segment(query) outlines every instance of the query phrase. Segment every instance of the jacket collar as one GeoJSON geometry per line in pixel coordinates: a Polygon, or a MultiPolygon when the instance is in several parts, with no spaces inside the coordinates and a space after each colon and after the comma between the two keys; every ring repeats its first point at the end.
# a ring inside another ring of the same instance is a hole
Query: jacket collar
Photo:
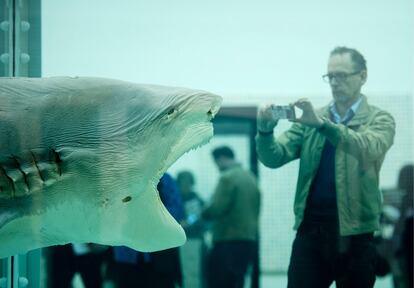
{"type": "MultiPolygon", "coordinates": [[[[367,122],[370,114],[369,112],[370,108],[367,98],[365,95],[361,94],[361,103],[360,103],[358,108],[355,112],[355,114],[351,119],[346,125],[349,126],[358,126],[363,124],[367,122]]],[[[322,115],[325,117],[330,118],[330,105],[328,105],[322,108],[322,115]]]]}

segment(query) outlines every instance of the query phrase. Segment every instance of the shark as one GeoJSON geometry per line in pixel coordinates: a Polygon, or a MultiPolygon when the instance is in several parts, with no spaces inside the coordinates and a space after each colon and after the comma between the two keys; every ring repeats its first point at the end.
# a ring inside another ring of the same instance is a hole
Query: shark
{"type": "Polygon", "coordinates": [[[0,78],[0,258],[23,253],[39,248],[70,243],[96,243],[106,245],[123,245],[145,253],[179,246],[185,243],[186,237],[182,228],[167,211],[161,201],[156,187],[161,177],[174,162],[184,154],[207,143],[213,135],[212,120],[220,109],[222,98],[206,91],[158,85],[140,84],[113,79],[90,77],[50,77],[46,78],[0,78]]]}

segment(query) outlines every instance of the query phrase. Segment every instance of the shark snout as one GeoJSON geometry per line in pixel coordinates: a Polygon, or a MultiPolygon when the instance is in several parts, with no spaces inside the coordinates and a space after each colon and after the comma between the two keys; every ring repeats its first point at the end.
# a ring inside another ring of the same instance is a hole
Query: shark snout
{"type": "Polygon", "coordinates": [[[220,108],[222,100],[221,96],[213,95],[213,100],[211,103],[207,112],[209,119],[213,119],[218,112],[220,108]]]}

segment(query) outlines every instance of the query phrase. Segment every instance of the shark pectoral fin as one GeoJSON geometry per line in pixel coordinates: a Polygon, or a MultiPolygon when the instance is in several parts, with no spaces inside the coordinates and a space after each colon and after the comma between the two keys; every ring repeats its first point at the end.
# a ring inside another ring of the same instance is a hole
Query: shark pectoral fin
{"type": "Polygon", "coordinates": [[[137,196],[126,197],[118,207],[118,212],[110,218],[106,224],[109,229],[109,237],[113,239],[111,245],[124,245],[139,251],[146,252],[151,252],[175,247],[183,245],[186,240],[185,232],[182,228],[170,214],[161,202],[157,190],[152,189],[137,196]]]}

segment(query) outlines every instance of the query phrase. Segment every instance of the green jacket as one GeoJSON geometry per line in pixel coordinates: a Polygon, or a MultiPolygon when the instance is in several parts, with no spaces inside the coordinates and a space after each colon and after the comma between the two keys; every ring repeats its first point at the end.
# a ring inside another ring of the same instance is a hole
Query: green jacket
{"type": "Polygon", "coordinates": [[[212,228],[213,240],[216,242],[222,241],[243,240],[257,241],[258,225],[260,205],[260,193],[255,176],[251,173],[243,169],[237,164],[222,173],[218,184],[213,195],[211,203],[202,213],[203,218],[212,221],[212,228]]]}
{"type": "Polygon", "coordinates": [[[379,189],[379,173],[386,153],[393,143],[395,132],[395,123],[393,118],[389,113],[374,106],[369,105],[364,95],[362,101],[354,116],[346,125],[334,123],[328,120],[329,116],[329,106],[324,107],[316,112],[325,119],[325,126],[321,129],[311,128],[295,122],[291,127],[276,139],[272,135],[266,136],[256,135],[257,153],[260,160],[266,167],[277,168],[295,159],[300,159],[300,165],[294,204],[295,222],[294,229],[298,228],[303,218],[309,190],[318,168],[325,140],[329,141],[336,147],[335,162],[335,176],[340,235],[345,236],[372,232],[379,229],[379,221],[382,205],[382,195],[379,189]]]}

